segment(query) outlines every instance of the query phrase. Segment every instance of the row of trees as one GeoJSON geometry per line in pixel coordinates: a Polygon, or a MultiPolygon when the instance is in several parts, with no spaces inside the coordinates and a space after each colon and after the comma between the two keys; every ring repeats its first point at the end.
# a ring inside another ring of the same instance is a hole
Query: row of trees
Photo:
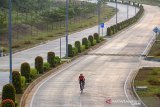
{"type": "Polygon", "coordinates": [[[121,30],[125,28],[138,21],[138,20],[142,15],[144,11],[144,9],[142,5],[137,5],[139,6],[139,10],[137,14],[133,17],[119,23],[118,22],[116,26],[116,24],[111,26],[107,28],[107,36],[111,36],[121,30]]]}

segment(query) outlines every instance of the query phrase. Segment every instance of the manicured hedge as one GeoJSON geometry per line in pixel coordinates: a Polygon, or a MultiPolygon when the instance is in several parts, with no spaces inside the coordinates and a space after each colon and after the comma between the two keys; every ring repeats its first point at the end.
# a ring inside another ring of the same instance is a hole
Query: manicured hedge
{"type": "Polygon", "coordinates": [[[79,53],[81,53],[81,45],[80,41],[76,41],[74,45],[75,45],[75,46],[78,50],[79,53]]]}
{"type": "Polygon", "coordinates": [[[72,45],[70,44],[68,44],[68,55],[69,57],[73,57],[74,55],[72,49],[72,45]]]}
{"type": "Polygon", "coordinates": [[[46,71],[50,70],[50,64],[48,62],[44,62],[43,64],[44,70],[45,73],[46,71]]]}
{"type": "Polygon", "coordinates": [[[31,68],[30,75],[31,79],[34,79],[38,74],[38,73],[37,69],[33,68],[31,68]]]}
{"type": "Polygon", "coordinates": [[[2,101],[1,106],[2,107],[15,107],[15,104],[13,100],[9,99],[6,99],[2,101]]]}
{"type": "Polygon", "coordinates": [[[56,66],[54,61],[55,55],[55,53],[53,52],[48,52],[47,58],[47,62],[50,64],[50,67],[55,67],[56,66]]]}
{"type": "Polygon", "coordinates": [[[16,91],[13,85],[11,84],[7,84],[3,86],[2,93],[2,101],[6,99],[10,99],[14,101],[15,103],[15,95],[16,91]]]}
{"type": "Polygon", "coordinates": [[[96,40],[97,43],[101,42],[100,41],[99,34],[98,33],[94,33],[93,35],[95,40],[96,40]]]}
{"type": "Polygon", "coordinates": [[[35,59],[35,67],[38,73],[42,74],[44,72],[43,65],[43,58],[41,56],[37,56],[35,59]]]}
{"type": "Polygon", "coordinates": [[[94,46],[93,40],[94,40],[93,36],[91,35],[89,35],[88,39],[90,42],[92,47],[93,46],[94,46]]]}
{"type": "Polygon", "coordinates": [[[21,76],[19,72],[17,71],[13,71],[12,74],[12,83],[15,89],[17,94],[18,94],[22,93],[22,89],[21,80],[21,76]]]}
{"type": "Polygon", "coordinates": [[[141,16],[143,14],[144,10],[142,5],[136,4],[134,3],[135,6],[139,7],[139,10],[137,14],[133,17],[121,22],[117,23],[117,26],[116,24],[111,26],[107,28],[107,36],[110,36],[125,28],[136,22],[137,22],[137,21],[141,16]]]}
{"type": "Polygon", "coordinates": [[[30,82],[30,67],[29,63],[25,62],[26,63],[22,63],[21,65],[21,69],[20,72],[21,70],[21,75],[25,77],[26,78],[26,82],[30,82]]]}

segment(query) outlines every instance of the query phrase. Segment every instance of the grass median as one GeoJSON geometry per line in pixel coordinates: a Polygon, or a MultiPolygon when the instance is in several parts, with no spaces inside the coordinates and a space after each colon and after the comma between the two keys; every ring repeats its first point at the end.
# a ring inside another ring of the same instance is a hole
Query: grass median
{"type": "Polygon", "coordinates": [[[134,84],[136,88],[137,93],[145,104],[149,107],[159,107],[160,103],[160,67],[153,67],[155,68],[149,67],[145,67],[141,69],[140,69],[138,74],[137,75],[135,79],[135,84],[134,84]],[[138,89],[138,87],[146,87],[146,89],[138,89]]]}

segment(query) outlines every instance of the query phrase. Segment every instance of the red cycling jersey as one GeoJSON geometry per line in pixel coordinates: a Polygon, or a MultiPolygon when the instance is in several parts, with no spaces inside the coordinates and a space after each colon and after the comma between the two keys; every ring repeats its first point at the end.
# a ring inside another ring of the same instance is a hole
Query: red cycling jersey
{"type": "Polygon", "coordinates": [[[79,80],[81,81],[85,81],[85,80],[84,76],[79,76],[79,80]]]}

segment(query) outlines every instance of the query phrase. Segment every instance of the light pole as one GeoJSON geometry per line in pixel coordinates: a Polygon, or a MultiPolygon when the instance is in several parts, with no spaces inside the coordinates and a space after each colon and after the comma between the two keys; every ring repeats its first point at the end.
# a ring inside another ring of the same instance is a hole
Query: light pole
{"type": "Polygon", "coordinates": [[[8,32],[9,36],[9,48],[10,56],[9,54],[10,64],[10,74],[9,79],[10,77],[9,82],[10,83],[12,83],[12,17],[11,12],[12,14],[11,10],[12,12],[12,1],[10,0],[8,0],[8,4],[9,8],[8,13],[8,30],[9,34],[8,32]]]}
{"type": "Polygon", "coordinates": [[[97,3],[98,16],[98,33],[100,36],[100,2],[102,1],[98,0],[97,3]]]}
{"type": "Polygon", "coordinates": [[[134,5],[135,3],[135,16],[136,14],[136,0],[135,1],[134,5]]]}
{"type": "Polygon", "coordinates": [[[129,17],[129,1],[127,4],[127,20],[129,17]]]}
{"type": "Polygon", "coordinates": [[[66,58],[68,58],[68,14],[69,2],[70,1],[66,0],[66,58]]]}
{"type": "Polygon", "coordinates": [[[116,26],[117,24],[117,16],[118,18],[117,11],[118,13],[117,6],[117,0],[115,0],[116,4],[116,26]]]}

